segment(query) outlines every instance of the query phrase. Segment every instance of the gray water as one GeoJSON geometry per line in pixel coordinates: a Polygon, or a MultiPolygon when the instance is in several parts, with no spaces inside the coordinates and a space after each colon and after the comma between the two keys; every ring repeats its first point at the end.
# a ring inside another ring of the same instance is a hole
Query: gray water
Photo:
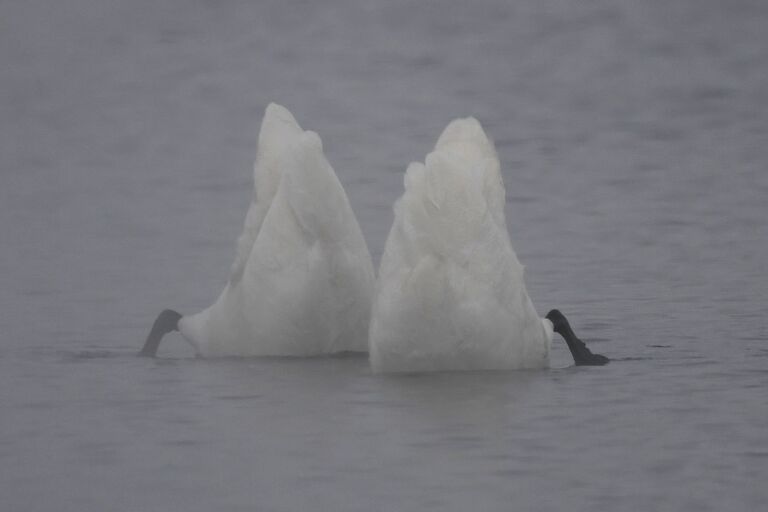
{"type": "Polygon", "coordinates": [[[768,502],[768,228],[768,8],[763,1],[653,1],[265,2],[51,0],[0,3],[0,511],[331,511],[603,510],[756,511],[768,502]],[[408,162],[423,158],[446,123],[455,116],[476,115],[496,140],[507,188],[507,216],[513,244],[527,271],[528,289],[541,314],[558,306],[593,349],[615,360],[606,367],[574,368],[563,343],[554,343],[553,370],[383,377],[371,375],[365,358],[198,360],[179,336],[166,338],[157,361],[134,357],[155,315],[165,306],[191,313],[210,305],[224,285],[251,192],[251,166],[261,114],[270,100],[288,105],[305,128],[318,130],[378,263],[408,162]]]}

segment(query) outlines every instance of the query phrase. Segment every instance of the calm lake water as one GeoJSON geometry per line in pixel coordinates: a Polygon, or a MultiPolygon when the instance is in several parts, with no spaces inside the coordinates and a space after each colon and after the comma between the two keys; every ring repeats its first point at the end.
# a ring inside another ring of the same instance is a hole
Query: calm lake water
{"type": "Polygon", "coordinates": [[[768,3],[756,1],[646,1],[262,2],[53,0],[0,3],[0,509],[11,511],[509,511],[762,510],[768,500],[768,100],[768,3]],[[261,115],[270,100],[287,105],[306,129],[318,130],[378,263],[408,162],[423,159],[448,120],[475,114],[497,142],[507,189],[507,216],[513,244],[527,271],[528,289],[541,314],[558,306],[593,349],[615,360],[606,367],[574,368],[563,342],[555,341],[552,370],[373,377],[363,357],[334,359],[198,360],[178,335],[167,338],[156,361],[134,357],[154,317],[164,306],[191,313],[210,305],[224,285],[251,193],[251,167],[261,115]]]}

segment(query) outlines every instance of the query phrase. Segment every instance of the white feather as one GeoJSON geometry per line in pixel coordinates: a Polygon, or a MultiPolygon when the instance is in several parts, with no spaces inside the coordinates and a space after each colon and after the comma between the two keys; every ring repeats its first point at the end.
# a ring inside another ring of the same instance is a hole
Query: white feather
{"type": "Polygon", "coordinates": [[[499,162],[493,145],[476,119],[468,118],[450,122],[424,164],[412,163],[405,174],[405,193],[395,205],[395,220],[387,241],[380,268],[369,339],[371,364],[375,372],[447,370],[539,368],[547,366],[552,332],[538,316],[525,289],[523,271],[510,243],[504,215],[504,188],[499,170],[499,162]]]}
{"type": "Polygon", "coordinates": [[[347,197],[332,168],[324,156],[321,141],[317,134],[303,131],[288,110],[272,103],[267,109],[260,133],[254,173],[255,191],[238,244],[229,282],[216,302],[209,308],[197,314],[183,317],[179,323],[180,330],[202,356],[255,356],[278,355],[305,356],[346,351],[365,351],[374,280],[371,258],[347,197]]]}

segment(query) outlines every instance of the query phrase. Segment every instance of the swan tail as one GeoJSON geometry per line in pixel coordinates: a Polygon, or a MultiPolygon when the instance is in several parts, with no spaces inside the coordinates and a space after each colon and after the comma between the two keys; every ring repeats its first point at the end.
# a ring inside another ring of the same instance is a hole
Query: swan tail
{"type": "Polygon", "coordinates": [[[324,155],[321,138],[315,132],[307,131],[297,141],[288,159],[284,177],[286,197],[292,211],[303,232],[311,239],[318,239],[326,241],[340,241],[349,236],[351,230],[359,231],[359,226],[349,221],[354,218],[348,199],[334,170],[324,155]]]}
{"type": "Polygon", "coordinates": [[[475,118],[465,118],[451,122],[440,137],[433,152],[428,155],[424,164],[414,163],[407,170],[405,180],[406,192],[395,210],[407,232],[418,234],[417,243],[440,258],[465,260],[476,253],[479,245],[497,245],[496,240],[502,240],[504,246],[509,245],[504,216],[504,201],[505,193],[499,169],[499,161],[492,142],[487,136],[475,118]]]}
{"type": "Polygon", "coordinates": [[[500,162],[493,141],[486,133],[476,118],[471,117],[454,120],[444,129],[435,146],[435,152],[442,153],[459,162],[463,161],[466,167],[474,170],[473,179],[477,181],[487,206],[495,221],[506,230],[506,223],[504,214],[505,190],[500,170],[500,162]]]}
{"type": "Polygon", "coordinates": [[[271,102],[266,109],[259,134],[254,167],[254,191],[242,233],[237,242],[236,256],[230,271],[230,282],[237,282],[241,277],[255,241],[261,229],[263,222],[276,194],[284,173],[286,158],[296,141],[304,132],[292,114],[284,107],[271,102]]]}
{"type": "Polygon", "coordinates": [[[292,151],[294,145],[304,131],[287,108],[271,102],[266,109],[259,134],[256,159],[254,165],[255,200],[269,203],[274,198],[284,171],[286,155],[292,151]]]}

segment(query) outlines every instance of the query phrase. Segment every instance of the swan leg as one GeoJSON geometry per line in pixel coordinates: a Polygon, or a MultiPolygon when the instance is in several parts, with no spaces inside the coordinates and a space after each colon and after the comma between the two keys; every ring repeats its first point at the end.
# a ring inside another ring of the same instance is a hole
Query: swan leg
{"type": "Polygon", "coordinates": [[[168,309],[161,312],[154,323],[142,349],[139,353],[140,356],[155,357],[160,343],[164,335],[170,332],[178,330],[178,321],[183,317],[178,312],[168,309]]]}
{"type": "Polygon", "coordinates": [[[577,366],[588,365],[598,366],[607,364],[610,360],[606,357],[599,354],[593,354],[588,348],[585,343],[576,336],[565,316],[558,309],[552,309],[546,316],[553,324],[554,331],[560,334],[565,340],[577,366]]]}

